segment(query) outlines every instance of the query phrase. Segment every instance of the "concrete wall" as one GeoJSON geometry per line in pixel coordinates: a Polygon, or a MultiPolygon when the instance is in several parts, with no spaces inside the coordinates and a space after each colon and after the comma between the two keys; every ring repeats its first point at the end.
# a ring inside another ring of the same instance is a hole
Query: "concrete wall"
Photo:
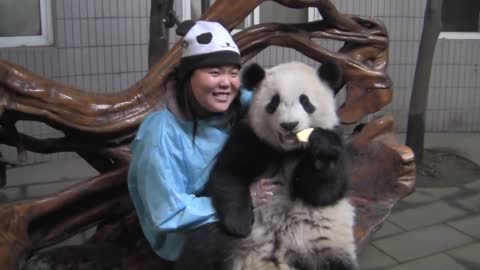
{"type": "MultiPolygon", "coordinates": [[[[150,0],[54,0],[53,5],[54,23],[54,46],[38,47],[0,48],[0,58],[8,60],[21,65],[47,78],[67,84],[81,89],[103,93],[114,92],[126,88],[142,78],[146,74],[148,65],[148,52],[150,0]]],[[[17,124],[19,131],[42,138],[62,135],[60,132],[40,123],[22,121],[17,124]]],[[[70,153],[63,153],[47,155],[28,153],[28,162],[40,162],[52,159],[61,159],[75,157],[70,153]]],[[[7,159],[16,159],[16,150],[10,147],[1,146],[0,150],[7,159]]]]}

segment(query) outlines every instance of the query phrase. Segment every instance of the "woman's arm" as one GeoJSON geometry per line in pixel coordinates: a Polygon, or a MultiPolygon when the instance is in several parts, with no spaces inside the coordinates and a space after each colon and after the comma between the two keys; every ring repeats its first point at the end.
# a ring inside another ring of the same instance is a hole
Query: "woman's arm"
{"type": "Polygon", "coordinates": [[[206,197],[198,197],[193,194],[189,194],[185,185],[187,182],[185,169],[183,165],[183,157],[180,145],[176,142],[170,126],[165,126],[161,120],[149,118],[142,126],[132,146],[132,159],[130,165],[128,181],[130,195],[136,208],[139,219],[145,234],[152,242],[161,233],[195,228],[203,224],[216,221],[215,212],[210,199],[206,197]],[[170,130],[167,134],[161,133],[170,130]]]}

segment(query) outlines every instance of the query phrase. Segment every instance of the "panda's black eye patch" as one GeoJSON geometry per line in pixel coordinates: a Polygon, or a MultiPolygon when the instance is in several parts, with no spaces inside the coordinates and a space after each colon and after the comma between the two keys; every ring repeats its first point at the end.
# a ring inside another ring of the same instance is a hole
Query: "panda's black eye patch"
{"type": "Polygon", "coordinates": [[[275,112],[280,102],[280,98],[278,94],[275,94],[271,99],[269,103],[267,104],[266,109],[267,113],[272,114],[275,112]]]}
{"type": "Polygon", "coordinates": [[[198,43],[201,44],[209,44],[211,41],[213,37],[212,33],[208,32],[197,36],[196,38],[198,43]]]}
{"type": "Polygon", "coordinates": [[[302,94],[299,98],[300,103],[306,112],[310,114],[312,113],[316,110],[315,106],[311,103],[309,99],[306,95],[302,94]]]}

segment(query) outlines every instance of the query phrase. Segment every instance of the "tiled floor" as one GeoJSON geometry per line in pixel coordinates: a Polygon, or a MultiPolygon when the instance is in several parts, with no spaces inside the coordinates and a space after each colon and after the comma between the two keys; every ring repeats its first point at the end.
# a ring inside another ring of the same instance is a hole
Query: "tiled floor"
{"type": "MultiPolygon", "coordinates": [[[[420,269],[451,270],[480,270],[480,174],[477,180],[469,183],[439,188],[429,187],[417,187],[415,192],[401,201],[396,207],[382,229],[375,234],[369,245],[360,255],[361,270],[413,270],[420,269]]],[[[97,174],[91,167],[81,160],[67,160],[57,162],[12,169],[7,171],[7,186],[0,190],[0,202],[35,198],[54,193],[78,182],[85,177],[97,174]]],[[[453,149],[459,154],[475,162],[480,165],[480,134],[458,134],[427,134],[426,139],[426,147],[445,147],[453,149]]],[[[78,243],[86,239],[91,232],[87,232],[69,240],[69,244],[78,243]]],[[[403,136],[399,136],[399,140],[403,141],[403,136]]]]}
{"type": "MultiPolygon", "coordinates": [[[[423,270],[427,269],[446,270],[480,270],[480,174],[477,180],[469,183],[438,188],[432,187],[417,187],[414,193],[405,198],[396,206],[388,220],[380,231],[376,233],[366,250],[360,256],[361,270],[423,270]]],[[[480,165],[480,134],[429,134],[426,138],[426,147],[447,147],[480,165]]]]}

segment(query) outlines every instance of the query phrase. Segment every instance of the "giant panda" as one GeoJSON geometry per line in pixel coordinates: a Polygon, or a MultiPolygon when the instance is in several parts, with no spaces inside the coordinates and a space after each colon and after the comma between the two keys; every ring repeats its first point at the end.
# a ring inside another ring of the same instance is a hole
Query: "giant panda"
{"type": "Polygon", "coordinates": [[[177,263],[177,269],[227,269],[237,270],[258,269],[347,270],[358,269],[353,231],[354,223],[354,208],[346,197],[348,178],[345,146],[338,130],[339,120],[336,113],[333,89],[343,82],[340,69],[334,63],[325,63],[317,70],[300,62],[288,62],[266,70],[255,63],[243,69],[242,82],[247,88],[253,89],[253,97],[245,119],[234,127],[212,170],[205,192],[211,197],[220,222],[203,226],[188,233],[185,247],[177,263]],[[270,203],[253,209],[249,189],[250,184],[261,178],[270,178],[281,186],[270,203]],[[305,128],[314,128],[307,143],[300,143],[294,134],[305,128]]]}

